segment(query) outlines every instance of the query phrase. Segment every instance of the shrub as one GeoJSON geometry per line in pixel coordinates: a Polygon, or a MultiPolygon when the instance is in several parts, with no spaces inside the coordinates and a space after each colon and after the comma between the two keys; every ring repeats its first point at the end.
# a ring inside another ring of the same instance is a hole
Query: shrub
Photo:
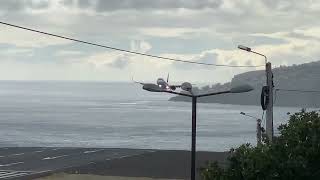
{"type": "Polygon", "coordinates": [[[271,144],[265,139],[261,145],[254,147],[249,144],[245,144],[235,149],[230,149],[230,155],[228,159],[228,165],[225,167],[220,167],[217,162],[209,163],[208,166],[200,169],[201,176],[203,180],[263,180],[280,179],[278,180],[288,179],[292,180],[299,179],[320,179],[320,115],[317,111],[307,112],[303,109],[302,111],[291,115],[287,124],[280,125],[278,128],[280,136],[274,138],[271,144]]]}

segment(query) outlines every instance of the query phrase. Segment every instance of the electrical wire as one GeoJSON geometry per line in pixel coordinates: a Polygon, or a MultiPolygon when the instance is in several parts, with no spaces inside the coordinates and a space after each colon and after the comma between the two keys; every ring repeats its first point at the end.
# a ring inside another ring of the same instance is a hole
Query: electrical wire
{"type": "Polygon", "coordinates": [[[178,59],[165,57],[149,54],[132,51],[118,48],[104,45],[99,44],[81,40],[68,37],[60,35],[50,33],[38,30],[25,27],[12,24],[0,21],[0,24],[29,31],[37,33],[55,37],[59,38],[76,42],[85,44],[99,47],[127,53],[144,56],[161,59],[165,60],[178,62],[185,63],[194,64],[211,66],[230,67],[245,67],[252,68],[266,66],[264,65],[260,65],[256,66],[250,65],[227,65],[221,64],[205,63],[178,59]]]}
{"type": "Polygon", "coordinates": [[[274,104],[276,103],[277,97],[277,92],[280,91],[294,92],[303,93],[320,93],[320,91],[316,90],[305,90],[291,89],[281,89],[277,88],[279,89],[275,89],[274,96],[274,104]]]}
{"type": "Polygon", "coordinates": [[[309,93],[320,93],[320,91],[318,90],[305,90],[291,89],[275,89],[275,91],[283,91],[294,92],[309,93]]]}

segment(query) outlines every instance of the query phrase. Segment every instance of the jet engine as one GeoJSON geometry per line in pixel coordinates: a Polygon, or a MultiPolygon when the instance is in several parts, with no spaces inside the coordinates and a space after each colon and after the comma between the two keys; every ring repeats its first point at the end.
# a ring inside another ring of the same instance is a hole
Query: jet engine
{"type": "Polygon", "coordinates": [[[192,89],[192,84],[188,82],[184,82],[183,84],[182,82],[181,88],[182,90],[189,91],[189,93],[192,89]]]}

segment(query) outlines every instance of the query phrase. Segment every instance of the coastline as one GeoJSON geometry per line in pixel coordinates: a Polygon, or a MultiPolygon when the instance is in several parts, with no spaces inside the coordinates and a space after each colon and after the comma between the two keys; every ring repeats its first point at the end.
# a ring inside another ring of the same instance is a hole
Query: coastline
{"type": "MultiPolygon", "coordinates": [[[[190,167],[191,152],[184,150],[167,150],[145,149],[108,148],[82,148],[60,147],[5,147],[0,149],[1,162],[1,177],[11,178],[26,179],[47,178],[52,179],[61,179],[93,177],[99,179],[102,177],[114,177],[128,179],[189,179],[190,175],[190,167]]],[[[217,161],[223,166],[227,164],[227,158],[230,152],[214,152],[198,151],[196,154],[196,161],[197,175],[199,178],[199,168],[206,166],[207,161],[217,161]]]]}
{"type": "MultiPolygon", "coordinates": [[[[79,167],[68,170],[66,173],[75,174],[82,174],[101,175],[106,176],[129,177],[159,178],[174,179],[188,179],[190,175],[190,151],[176,150],[159,150],[149,153],[142,154],[135,156],[125,157],[117,159],[114,159],[92,163],[79,167]]],[[[228,152],[207,152],[201,151],[197,153],[196,164],[197,170],[201,167],[204,167],[208,161],[217,161],[221,164],[226,164],[228,152]]],[[[197,176],[200,174],[197,171],[197,176]]]]}

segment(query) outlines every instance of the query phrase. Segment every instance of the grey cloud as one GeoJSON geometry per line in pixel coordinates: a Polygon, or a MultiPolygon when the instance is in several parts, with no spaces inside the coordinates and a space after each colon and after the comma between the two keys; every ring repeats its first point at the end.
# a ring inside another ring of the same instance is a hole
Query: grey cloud
{"type": "MultiPolygon", "coordinates": [[[[218,7],[222,4],[222,0],[163,0],[159,1],[145,0],[100,0],[96,1],[90,0],[78,0],[77,2],[78,6],[83,8],[95,6],[95,9],[100,12],[108,11],[123,10],[134,9],[138,10],[155,9],[160,9],[158,10],[167,9],[175,9],[179,8],[192,9],[217,8],[218,7]]],[[[71,1],[69,0],[64,0],[67,1],[71,1]]]]}
{"type": "Polygon", "coordinates": [[[129,55],[124,55],[122,56],[121,56],[117,58],[112,62],[107,64],[108,66],[120,69],[122,69],[128,66],[130,62],[129,55]]]}
{"type": "Polygon", "coordinates": [[[26,9],[27,8],[37,9],[41,9],[48,8],[50,3],[49,0],[36,1],[28,0],[4,0],[0,1],[0,10],[8,12],[10,12],[14,11],[14,12],[18,11],[22,11],[26,9]]]}
{"type": "Polygon", "coordinates": [[[320,2],[312,0],[302,0],[304,1],[298,0],[261,0],[261,2],[264,6],[270,10],[270,11],[279,13],[284,14],[289,12],[294,13],[291,15],[303,16],[305,17],[309,15],[309,13],[313,13],[313,11],[317,11],[318,13],[318,10],[313,9],[314,5],[320,2]]]}
{"type": "Polygon", "coordinates": [[[43,9],[48,8],[50,3],[49,4],[49,0],[44,0],[40,1],[36,1],[38,2],[32,1],[25,1],[28,2],[27,5],[28,6],[34,9],[43,9]]]}
{"type": "MultiPolygon", "coordinates": [[[[216,64],[217,63],[217,59],[218,55],[217,53],[210,52],[206,52],[203,54],[198,56],[198,57],[191,59],[191,61],[199,62],[204,63],[216,64]]],[[[178,69],[187,70],[189,70],[194,68],[194,64],[180,63],[174,63],[174,65],[173,66],[178,69]]],[[[209,66],[205,66],[201,65],[201,68],[205,69],[208,68],[212,69],[215,67],[209,66]]]]}
{"type": "MultiPolygon", "coordinates": [[[[121,33],[127,36],[136,36],[136,28],[146,27],[158,27],[199,28],[204,27],[222,34],[239,33],[251,34],[252,33],[270,33],[282,31],[285,32],[296,28],[307,27],[314,25],[319,24],[317,13],[313,13],[306,8],[304,9],[299,7],[300,2],[295,5],[292,13],[278,15],[279,10],[276,9],[267,14],[258,12],[262,2],[267,0],[253,1],[250,3],[244,3],[241,1],[232,1],[228,3],[234,3],[234,9],[238,9],[243,10],[242,14],[234,14],[224,10],[220,4],[223,4],[225,0],[216,0],[212,1],[206,0],[165,0],[161,1],[143,0],[96,0],[92,1],[88,0],[60,0],[67,9],[76,6],[80,7],[79,14],[83,12],[82,9],[87,7],[103,13],[107,11],[124,10],[118,12],[110,13],[105,16],[100,14],[102,18],[95,18],[91,15],[81,14],[81,21],[87,23],[65,23],[65,27],[69,25],[68,30],[72,31],[81,32],[87,31],[89,27],[92,34],[107,33],[111,36],[114,37],[121,33]],[[196,8],[217,7],[216,9],[199,11],[200,12],[189,12],[184,15],[176,14],[172,8],[179,8],[177,7],[196,9],[196,8]],[[171,13],[167,13],[163,14],[155,13],[151,10],[157,10],[157,8],[171,10],[171,13]],[[150,8],[150,11],[129,11],[133,9],[142,10],[150,8]],[[294,12],[301,12],[303,16],[296,16],[294,12]]],[[[46,21],[37,17],[22,18],[25,24],[32,24],[51,26],[50,22],[46,21]]],[[[2,4],[11,4],[10,7],[16,7],[15,3],[22,4],[22,0],[3,1],[4,3],[0,0],[0,9],[3,9],[2,4]]],[[[21,14],[19,18],[15,12],[6,14],[6,19],[9,19],[12,15],[16,22],[21,20],[21,14]]],[[[267,39],[261,40],[255,42],[255,44],[268,43],[282,43],[267,39]]],[[[307,1],[304,6],[312,6],[307,1]]],[[[27,14],[23,17],[32,16],[32,14],[27,14]]],[[[79,15],[73,14],[72,16],[76,17],[79,15]]],[[[55,28],[60,24],[54,24],[55,28]]],[[[121,35],[118,39],[125,36],[121,35]]]]}
{"type": "Polygon", "coordinates": [[[320,38],[312,36],[306,35],[302,33],[294,32],[289,32],[287,35],[287,37],[290,37],[299,39],[312,40],[320,40],[320,38]]]}
{"type": "Polygon", "coordinates": [[[277,0],[262,0],[262,2],[265,6],[269,8],[276,9],[279,7],[281,2],[277,0]]]}
{"type": "Polygon", "coordinates": [[[277,0],[262,0],[262,2],[267,8],[275,10],[289,11],[302,6],[309,3],[310,2],[305,1],[295,0],[285,0],[281,1],[277,0]]]}
{"type": "Polygon", "coordinates": [[[23,2],[19,0],[11,0],[9,1],[1,1],[1,7],[0,5],[1,10],[14,11],[18,11],[24,8],[25,6],[24,7],[24,2],[23,2]]]}
{"type": "Polygon", "coordinates": [[[236,60],[232,60],[227,64],[229,65],[238,66],[242,65],[249,66],[253,66],[256,64],[252,63],[255,61],[251,59],[247,59],[244,63],[245,64],[241,64],[240,65],[239,60],[235,59],[236,60]]]}
{"type": "Polygon", "coordinates": [[[234,44],[245,44],[249,46],[255,46],[268,44],[271,45],[285,44],[289,42],[288,41],[282,38],[274,38],[265,36],[255,35],[245,35],[247,36],[242,35],[235,38],[232,40],[236,43],[234,44]]]}
{"type": "Polygon", "coordinates": [[[89,1],[91,0],[78,0],[78,6],[82,8],[85,8],[90,6],[93,4],[89,1]]]}
{"type": "Polygon", "coordinates": [[[74,0],[63,0],[59,2],[61,3],[61,4],[66,6],[70,6],[74,4],[74,0]]]}
{"type": "Polygon", "coordinates": [[[198,61],[198,62],[205,63],[216,63],[217,58],[218,54],[216,53],[206,52],[198,61]]]}
{"type": "Polygon", "coordinates": [[[301,51],[299,52],[304,51],[309,48],[305,45],[296,45],[292,47],[292,50],[297,52],[301,51]]]}
{"type": "Polygon", "coordinates": [[[246,61],[245,64],[246,66],[250,66],[254,65],[252,61],[252,59],[251,61],[250,59],[246,61]]]}

